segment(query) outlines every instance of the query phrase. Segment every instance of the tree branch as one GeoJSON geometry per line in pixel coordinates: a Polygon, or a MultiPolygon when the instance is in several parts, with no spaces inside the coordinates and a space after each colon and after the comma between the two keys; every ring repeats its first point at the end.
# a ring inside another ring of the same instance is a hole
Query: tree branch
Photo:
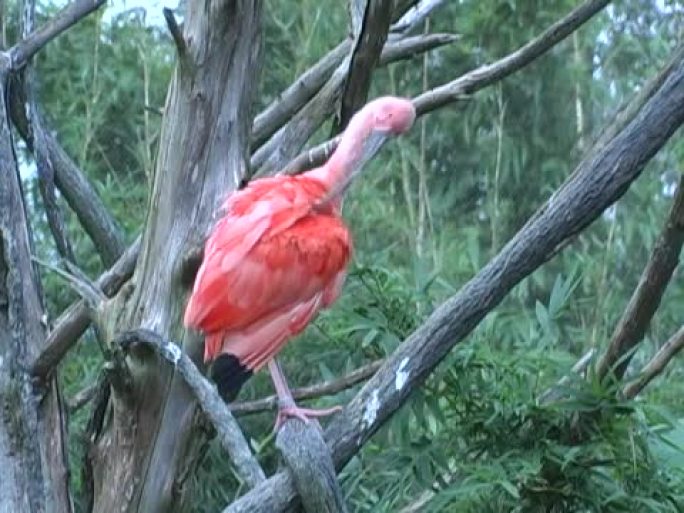
{"type": "MultiPolygon", "coordinates": [[[[589,0],[555,23],[534,39],[522,47],[496,62],[479,67],[446,84],[423,93],[413,99],[414,105],[418,116],[428,113],[449,103],[464,99],[469,95],[497,82],[526,66],[573,32],[609,3],[609,0],[589,0]]],[[[340,140],[333,138],[294,157],[282,170],[282,174],[295,174],[323,164],[336,148],[340,140]]],[[[420,20],[425,17],[421,14],[420,20]]],[[[441,2],[435,2],[438,6],[441,2]]]]}
{"type": "MultiPolygon", "coordinates": [[[[45,120],[39,116],[35,121],[42,135],[45,157],[51,164],[54,174],[55,183],[71,208],[76,214],[80,223],[93,242],[104,264],[109,267],[120,257],[126,248],[122,231],[118,224],[110,214],[89,180],[62,148],[49,128],[45,126],[45,120]]],[[[34,139],[27,116],[30,107],[27,103],[26,83],[18,80],[14,80],[11,97],[11,114],[13,123],[31,151],[35,153],[34,139]]]]}
{"type": "Polygon", "coordinates": [[[626,384],[622,390],[622,395],[627,399],[633,399],[655,378],[662,373],[667,365],[679,352],[684,346],[684,326],[682,326],[658,351],[654,357],[643,367],[636,379],[626,384]]]}
{"type": "MultiPolygon", "coordinates": [[[[355,38],[346,78],[341,95],[340,108],[332,130],[332,135],[336,135],[344,129],[353,115],[366,101],[371,82],[372,75],[386,41],[390,25],[392,10],[392,0],[362,0],[365,7],[359,26],[354,28],[355,38]]],[[[357,4],[357,0],[351,2],[352,7],[357,4]]]]}
{"type": "Polygon", "coordinates": [[[330,77],[334,71],[341,63],[351,48],[351,40],[345,40],[319,60],[316,64],[303,73],[264,110],[256,116],[252,130],[252,150],[257,149],[263,144],[316,94],[330,77]]]}
{"type": "Polygon", "coordinates": [[[403,60],[409,59],[439,47],[451,44],[461,39],[461,35],[446,33],[433,33],[401,38],[395,41],[391,38],[386,46],[381,53],[378,66],[383,66],[387,64],[403,60]]]}
{"type": "Polygon", "coordinates": [[[391,37],[397,33],[407,34],[419,27],[428,17],[435,10],[445,3],[445,0],[421,0],[408,8],[401,18],[394,23],[391,28],[391,37]]]}
{"type": "MultiPolygon", "coordinates": [[[[319,91],[350,52],[352,43],[351,39],[346,39],[339,44],[299,77],[269,105],[266,109],[256,116],[252,130],[252,152],[261,146],[303,107],[319,91]]],[[[415,16],[409,16],[413,9],[411,5],[417,3],[413,0],[409,2],[403,2],[396,6],[394,16],[400,17],[401,27],[413,27],[415,23],[415,16]]],[[[389,60],[381,61],[381,65],[406,57],[411,54],[405,51],[402,56],[389,60]]],[[[396,40],[401,41],[405,34],[397,34],[396,40]]],[[[422,0],[418,5],[435,3],[422,0]]],[[[421,9],[428,13],[435,7],[421,9]]],[[[420,51],[425,51],[440,45],[436,45],[420,51]]],[[[413,55],[418,51],[414,46],[413,55]]],[[[441,44],[449,44],[445,41],[441,44]]]]}
{"type": "MultiPolygon", "coordinates": [[[[32,363],[31,368],[31,374],[36,377],[44,379],[52,373],[64,356],[71,348],[85,331],[90,323],[90,319],[87,305],[82,301],[78,301],[66,310],[57,320],[53,329],[49,334],[42,350],[32,363]]],[[[141,240],[139,236],[131,247],[127,250],[111,269],[101,275],[95,283],[103,292],[106,296],[111,297],[116,294],[123,284],[132,276],[140,249],[141,240]]]]}
{"type": "Polygon", "coordinates": [[[680,180],[667,220],[658,238],[640,278],[639,282],[611,338],[609,346],[597,365],[597,375],[600,381],[610,376],[619,381],[625,374],[635,348],[643,338],[652,318],[659,307],[663,295],[679,262],[679,258],[684,240],[684,175],[680,180]]]}
{"type": "Polygon", "coordinates": [[[266,480],[263,471],[252,454],[239,426],[214,387],[202,375],[189,357],[181,350],[180,346],[170,341],[165,340],[157,334],[151,331],[143,329],[138,329],[121,334],[112,343],[126,349],[133,345],[144,344],[152,347],[155,352],[171,363],[184,379],[197,398],[202,409],[214,426],[223,447],[229,454],[239,476],[251,488],[266,480]]]}
{"type": "Polygon", "coordinates": [[[423,114],[439,108],[458,99],[462,95],[472,93],[496,82],[526,66],[545,53],[558,43],[567,37],[604,8],[610,0],[589,0],[580,5],[566,16],[549,27],[543,32],[516,51],[490,65],[484,65],[470,72],[455,80],[426,92],[415,98],[415,105],[418,113],[423,114]]]}
{"type": "Polygon", "coordinates": [[[175,44],[179,59],[185,59],[187,54],[187,46],[180,27],[177,22],[172,9],[164,7],[163,9],[163,13],[168,29],[171,34],[175,44]]]}
{"type": "Polygon", "coordinates": [[[292,420],[285,423],[277,433],[276,445],[291,473],[305,511],[309,513],[347,513],[347,509],[337,477],[329,449],[324,440],[322,431],[318,422],[314,420],[306,424],[298,420],[292,420]]]}
{"type": "Polygon", "coordinates": [[[15,45],[9,50],[10,64],[12,70],[16,71],[20,69],[40,50],[49,42],[86,16],[97,9],[105,3],[105,0],[76,0],[63,9],[48,22],[15,45]]]}
{"type": "MultiPolygon", "coordinates": [[[[350,388],[372,376],[382,364],[382,360],[377,360],[352,371],[340,378],[325,382],[299,388],[292,390],[293,398],[297,400],[306,400],[329,395],[333,395],[343,390],[350,388]]],[[[258,400],[232,403],[230,407],[231,412],[236,416],[242,416],[254,414],[275,409],[278,403],[278,399],[276,395],[272,395],[258,400]]]]}
{"type": "MultiPolygon", "coordinates": [[[[336,67],[336,69],[323,88],[300,110],[292,115],[288,123],[280,127],[276,133],[252,155],[250,167],[253,171],[258,170],[253,177],[262,177],[276,172],[280,172],[319,127],[334,111],[334,107],[342,89],[347,72],[346,61],[336,67]]],[[[397,38],[386,44],[380,57],[380,63],[383,65],[413,56],[422,51],[428,51],[444,44],[448,44],[456,40],[455,36],[447,37],[443,34],[427,35],[403,38],[397,38]]]]}
{"type": "MultiPolygon", "coordinates": [[[[33,151],[39,178],[39,190],[44,207],[49,227],[53,237],[58,252],[62,258],[75,264],[75,259],[72,247],[67,235],[64,219],[56,198],[53,166],[47,154],[43,131],[40,125],[40,113],[38,113],[35,89],[35,82],[32,68],[28,63],[23,70],[23,76],[26,92],[26,116],[33,141],[33,151]]],[[[22,37],[26,39],[33,30],[35,19],[35,2],[31,1],[24,4],[21,26],[22,37]]]]}
{"type": "MultiPolygon", "coordinates": [[[[583,160],[567,180],[488,264],[457,293],[440,306],[425,322],[404,341],[340,414],[333,417],[325,433],[326,440],[331,447],[336,468],[341,468],[396,410],[403,405],[413,390],[420,385],[455,345],[462,341],[478,324],[518,283],[557,253],[557,247],[581,231],[602,214],[603,210],[619,199],[639,176],[646,164],[684,121],[684,59],[678,61],[666,79],[637,115],[616,137],[587,159],[583,160]]],[[[297,502],[286,478],[276,475],[228,507],[223,513],[246,511],[245,506],[250,504],[252,513],[292,511],[297,502]],[[258,504],[266,504],[269,509],[264,509],[258,504]]]]}

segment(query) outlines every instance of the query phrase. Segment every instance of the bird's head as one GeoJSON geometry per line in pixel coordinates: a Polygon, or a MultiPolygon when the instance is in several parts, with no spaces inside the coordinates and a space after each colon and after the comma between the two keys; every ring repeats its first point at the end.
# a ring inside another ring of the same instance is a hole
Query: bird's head
{"type": "Polygon", "coordinates": [[[339,175],[335,173],[341,180],[339,184],[339,192],[343,192],[368,161],[372,159],[389,137],[400,135],[408,131],[412,126],[416,116],[415,108],[409,99],[389,96],[384,96],[376,99],[368,103],[353,116],[343,133],[338,147],[328,164],[338,170],[343,171],[339,175]]]}

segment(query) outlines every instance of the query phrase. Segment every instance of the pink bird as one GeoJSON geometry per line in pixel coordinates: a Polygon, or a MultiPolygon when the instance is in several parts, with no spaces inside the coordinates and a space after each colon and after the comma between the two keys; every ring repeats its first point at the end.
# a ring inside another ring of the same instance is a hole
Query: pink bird
{"type": "Polygon", "coordinates": [[[263,366],[268,365],[279,400],[276,430],[288,416],[298,418],[306,422],[308,418],[330,414],[340,408],[320,410],[301,408],[296,405],[286,381],[274,357],[292,337],[303,331],[320,309],[329,307],[340,295],[352,251],[352,243],[350,233],[341,216],[342,197],[353,179],[388,138],[407,132],[415,120],[415,109],[409,100],[393,97],[383,97],[370,102],[354,115],[343,134],[338,147],[326,164],[297,176],[279,176],[254,180],[244,189],[231,194],[224,203],[224,215],[217,223],[206,242],[204,255],[184,317],[184,324],[205,333],[204,362],[213,361],[211,373],[221,395],[228,401],[233,400],[246,380],[263,366]]]}

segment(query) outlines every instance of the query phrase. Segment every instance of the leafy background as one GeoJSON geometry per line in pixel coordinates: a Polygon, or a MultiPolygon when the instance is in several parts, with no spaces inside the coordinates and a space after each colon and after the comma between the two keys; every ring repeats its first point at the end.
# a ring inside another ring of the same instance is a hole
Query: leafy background
{"type": "MultiPolygon", "coordinates": [[[[344,469],[341,480],[352,512],[395,512],[413,503],[415,511],[520,512],[677,511],[684,509],[683,366],[677,361],[633,403],[617,402],[611,385],[600,385],[591,377],[570,380],[563,401],[541,406],[538,399],[589,347],[604,348],[635,286],[665,216],[682,168],[684,145],[677,135],[652,161],[642,177],[623,198],[549,263],[528,278],[455,350],[405,406],[344,469]]],[[[568,174],[619,109],[667,59],[681,35],[684,8],[675,1],[627,0],[610,6],[577,33],[523,71],[469,99],[424,117],[408,136],[388,146],[352,188],[344,210],[355,236],[356,256],[343,297],[284,352],[282,361],[292,383],[303,385],[329,379],[390,353],[441,301],[454,292],[491,258],[568,174]]],[[[149,180],[154,164],[167,86],[175,63],[173,47],[155,9],[110,7],[68,31],[38,56],[41,104],[62,145],[88,175],[132,242],[144,223],[149,180]]],[[[458,43],[377,71],[370,95],[413,95],[514,50],[576,5],[569,0],[449,1],[430,22],[430,30],[462,34],[458,43]]],[[[257,104],[262,107],[347,34],[346,3],[335,0],[265,1],[265,51],[257,104]]],[[[196,478],[194,512],[217,512],[242,490],[220,446],[212,442],[196,478]]],[[[634,373],[680,325],[684,296],[678,270],[631,366],[634,373]]],[[[61,365],[60,378],[69,397],[96,379],[102,359],[90,333],[61,365]]],[[[31,160],[24,154],[23,169],[40,258],[58,261],[41,209],[31,160]]],[[[268,472],[279,465],[271,431],[274,415],[270,412],[240,419],[268,472]]],[[[70,213],[67,220],[79,263],[92,277],[104,270],[91,244],[70,213]]],[[[44,274],[51,319],[75,298],[54,275],[44,274]]],[[[72,479],[80,511],[82,440],[72,435],[72,479]]],[[[243,390],[240,399],[257,398],[272,393],[267,375],[259,375],[243,390]]],[[[82,434],[89,413],[87,406],[70,415],[70,431],[82,434]]],[[[317,401],[318,405],[344,404],[354,393],[352,389],[317,401]]],[[[44,18],[58,8],[49,0],[40,7],[44,18]]],[[[315,139],[323,139],[331,128],[325,125],[315,139]]],[[[16,30],[8,16],[7,33],[16,30]]]]}

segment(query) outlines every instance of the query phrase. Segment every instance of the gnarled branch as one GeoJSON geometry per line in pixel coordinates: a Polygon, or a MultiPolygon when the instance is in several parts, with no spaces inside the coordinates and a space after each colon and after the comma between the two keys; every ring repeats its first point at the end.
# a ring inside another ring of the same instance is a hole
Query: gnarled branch
{"type": "MultiPolygon", "coordinates": [[[[64,356],[78,339],[85,331],[90,323],[90,319],[87,305],[82,300],[75,303],[64,312],[57,320],[53,329],[49,334],[41,353],[36,357],[31,366],[31,374],[36,377],[45,378],[55,369],[64,356]]],[[[141,240],[139,236],[134,243],[121,257],[114,266],[98,278],[96,285],[109,297],[113,296],[132,275],[134,270],[140,249],[141,240]]]]}
{"type": "Polygon", "coordinates": [[[250,488],[265,480],[265,476],[261,468],[251,452],[249,446],[233,416],[219,395],[215,387],[206,380],[191,360],[175,342],[165,340],[157,334],[149,330],[137,329],[119,335],[112,343],[125,349],[138,344],[144,344],[151,347],[158,354],[174,366],[194,393],[202,409],[214,426],[223,447],[229,454],[238,474],[250,488]]]}
{"type": "MultiPolygon", "coordinates": [[[[542,55],[577,29],[608,4],[610,0],[589,0],[574,10],[565,17],[552,25],[527,44],[503,58],[493,63],[481,66],[448,83],[416,96],[413,100],[418,116],[428,113],[447,104],[467,98],[471,94],[497,82],[526,66],[542,55]]],[[[321,165],[335,149],[339,141],[335,138],[316,146],[296,156],[281,172],[287,174],[294,174],[321,165]]]]}

